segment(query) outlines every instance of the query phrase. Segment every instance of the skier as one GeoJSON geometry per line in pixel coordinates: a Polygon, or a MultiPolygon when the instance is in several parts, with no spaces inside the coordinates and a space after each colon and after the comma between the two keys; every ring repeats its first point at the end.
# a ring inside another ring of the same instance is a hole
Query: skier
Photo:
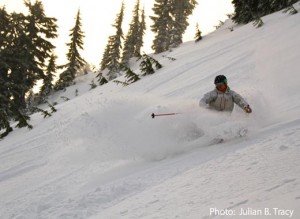
{"type": "Polygon", "coordinates": [[[251,113],[253,111],[252,110],[249,105],[239,94],[232,90],[231,90],[227,84],[227,78],[223,75],[219,75],[215,78],[214,83],[216,87],[214,90],[207,93],[204,96],[200,101],[199,106],[204,107],[215,110],[220,111],[232,112],[234,107],[234,103],[238,105],[240,107],[247,113],[251,113]]]}

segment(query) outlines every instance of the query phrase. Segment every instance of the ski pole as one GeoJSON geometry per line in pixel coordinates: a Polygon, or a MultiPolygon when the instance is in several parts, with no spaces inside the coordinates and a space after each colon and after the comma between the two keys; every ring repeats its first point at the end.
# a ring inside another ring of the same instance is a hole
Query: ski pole
{"type": "Polygon", "coordinates": [[[156,114],[152,113],[151,116],[153,119],[157,116],[168,116],[180,114],[182,113],[168,113],[160,114],[156,114]]]}

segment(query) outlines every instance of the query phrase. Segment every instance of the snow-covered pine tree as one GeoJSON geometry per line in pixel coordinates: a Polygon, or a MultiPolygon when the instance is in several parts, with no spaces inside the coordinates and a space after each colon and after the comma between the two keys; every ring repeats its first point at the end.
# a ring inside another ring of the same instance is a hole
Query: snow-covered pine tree
{"type": "Polygon", "coordinates": [[[107,44],[103,54],[102,57],[102,59],[100,65],[100,71],[104,70],[109,64],[110,46],[111,48],[110,42],[111,44],[110,39],[110,38],[109,36],[108,43],[109,44],[107,44]]]}
{"type": "Polygon", "coordinates": [[[48,101],[47,103],[51,110],[50,114],[51,113],[57,112],[57,110],[54,105],[56,104],[54,103],[55,104],[50,104],[48,101]]]}
{"type": "Polygon", "coordinates": [[[252,8],[252,12],[253,11],[257,13],[257,16],[261,16],[269,14],[274,12],[274,11],[272,7],[272,1],[270,0],[266,0],[264,1],[258,1],[257,8],[252,8]]]}
{"type": "Polygon", "coordinates": [[[299,13],[298,12],[293,5],[292,5],[288,7],[282,12],[287,13],[288,13],[292,15],[299,13]]]}
{"type": "Polygon", "coordinates": [[[155,65],[155,67],[157,70],[162,68],[163,67],[157,60],[150,56],[148,56],[148,57],[153,65],[155,65]]]}
{"type": "Polygon", "coordinates": [[[13,58],[13,55],[9,53],[10,39],[10,16],[7,12],[4,7],[0,9],[0,43],[1,47],[0,54],[0,131],[5,130],[0,136],[1,139],[6,136],[13,129],[10,127],[9,120],[10,105],[11,99],[10,100],[11,95],[9,89],[10,85],[9,76],[9,60],[13,58]]]}
{"type": "Polygon", "coordinates": [[[34,112],[39,112],[45,117],[43,118],[50,117],[53,115],[46,110],[41,109],[37,107],[34,107],[34,112]]]}
{"type": "Polygon", "coordinates": [[[300,0],[268,0],[272,2],[271,3],[272,13],[279,10],[290,7],[294,6],[292,5],[299,1],[300,0]]]}
{"type": "Polygon", "coordinates": [[[98,72],[100,73],[96,76],[98,79],[99,85],[101,86],[109,82],[108,81],[105,77],[104,77],[102,72],[98,72]]]}
{"type": "Polygon", "coordinates": [[[232,18],[233,20],[234,21],[239,24],[245,24],[250,22],[254,20],[253,13],[253,12],[257,12],[258,4],[259,3],[258,1],[248,0],[233,0],[232,3],[233,4],[235,8],[235,12],[232,18]]]}
{"type": "Polygon", "coordinates": [[[72,73],[73,73],[70,68],[68,68],[65,70],[61,73],[60,72],[59,79],[55,85],[54,88],[56,91],[59,90],[63,90],[65,91],[67,87],[73,84],[74,84],[74,76],[73,78],[72,73]]]}
{"type": "Polygon", "coordinates": [[[152,65],[150,58],[145,54],[144,53],[141,57],[142,60],[140,64],[140,69],[143,77],[144,76],[149,75],[154,73],[155,71],[152,65]]]}
{"type": "Polygon", "coordinates": [[[253,24],[256,28],[260,28],[259,27],[263,26],[264,23],[262,19],[260,18],[262,17],[256,16],[255,15],[255,19],[253,23],[253,24]]]}
{"type": "Polygon", "coordinates": [[[270,4],[268,0],[263,2],[250,0],[241,1],[239,0],[233,0],[232,4],[236,4],[236,10],[235,14],[232,19],[237,23],[243,23],[245,24],[251,21],[255,21],[252,24],[258,28],[262,26],[264,24],[261,18],[261,17],[264,13],[264,10],[268,11],[272,10],[270,8],[270,4]]]}
{"type": "Polygon", "coordinates": [[[13,13],[11,21],[12,33],[12,38],[13,42],[11,42],[10,51],[14,54],[12,66],[10,70],[10,78],[13,85],[12,94],[15,106],[19,109],[25,110],[26,106],[25,99],[26,93],[31,90],[39,79],[43,79],[46,60],[50,57],[55,46],[49,40],[57,37],[57,30],[56,19],[45,16],[43,5],[39,0],[32,4],[28,1],[23,1],[29,12],[27,16],[20,14],[13,13]]]}
{"type": "Polygon", "coordinates": [[[201,36],[202,33],[199,28],[199,24],[197,22],[196,27],[195,42],[197,42],[201,40],[202,38],[202,34],[201,36]]]}
{"type": "Polygon", "coordinates": [[[53,89],[54,87],[52,83],[55,75],[54,75],[57,70],[56,61],[57,57],[54,55],[52,55],[49,61],[45,76],[42,87],[40,89],[40,94],[41,102],[45,102],[47,97],[53,89]]]}
{"type": "Polygon", "coordinates": [[[18,122],[19,123],[15,126],[18,128],[21,128],[26,127],[30,129],[34,128],[32,127],[33,126],[28,123],[28,122],[30,119],[30,117],[24,114],[19,111],[16,111],[16,115],[15,117],[18,122]]]}
{"type": "Polygon", "coordinates": [[[155,71],[153,67],[154,64],[155,66],[155,68],[158,69],[162,68],[162,66],[157,60],[150,56],[144,53],[141,57],[142,61],[140,64],[140,69],[142,73],[142,76],[144,76],[155,73],[155,71]]]}
{"type": "Polygon", "coordinates": [[[174,48],[178,46],[182,43],[182,38],[185,31],[189,24],[188,22],[188,18],[192,13],[197,4],[197,0],[156,0],[153,9],[153,11],[156,16],[150,16],[154,23],[151,27],[151,30],[156,34],[155,38],[153,42],[152,48],[156,53],[160,53],[166,51],[170,48],[174,48]]]}
{"type": "Polygon", "coordinates": [[[129,84],[133,83],[139,80],[140,80],[139,76],[135,73],[127,66],[124,64],[121,65],[122,70],[126,72],[125,74],[125,78],[127,78],[126,83],[129,84]]]}
{"type": "Polygon", "coordinates": [[[135,53],[136,40],[138,39],[139,30],[140,26],[139,15],[139,10],[140,2],[141,1],[137,0],[133,11],[133,17],[131,23],[130,22],[128,33],[126,37],[124,42],[124,46],[121,63],[125,65],[128,65],[129,59],[133,57],[134,57],[135,53]]]}
{"type": "Polygon", "coordinates": [[[86,62],[81,56],[79,53],[80,48],[81,50],[83,49],[83,45],[84,33],[82,30],[82,26],[80,14],[80,10],[78,10],[76,18],[75,27],[70,30],[71,32],[70,34],[71,42],[66,44],[69,48],[68,52],[66,56],[67,56],[68,63],[62,66],[62,68],[66,68],[66,70],[62,73],[61,73],[57,86],[61,89],[71,85],[73,82],[76,76],[77,71],[86,64],[86,62]]]}
{"type": "Polygon", "coordinates": [[[255,23],[260,24],[261,17],[280,10],[284,8],[288,7],[300,0],[233,0],[232,3],[234,5],[235,11],[233,18],[232,16],[233,21],[234,21],[239,24],[245,24],[255,20],[255,23]]]}
{"type": "MultiPolygon", "coordinates": [[[[1,68],[3,63],[1,59],[2,57],[0,52],[0,77],[0,131],[5,130],[0,136],[0,138],[1,138],[5,137],[8,133],[12,131],[12,129],[10,126],[9,117],[10,112],[11,114],[10,102],[11,102],[10,98],[9,89],[9,84],[8,80],[7,75],[4,75],[2,70],[1,68]]],[[[0,19],[1,21],[1,17],[0,19]]]]}
{"type": "Polygon", "coordinates": [[[117,15],[115,22],[112,26],[116,28],[116,34],[109,37],[108,43],[104,52],[101,63],[101,70],[108,69],[108,80],[112,80],[118,76],[118,72],[120,71],[120,55],[122,47],[122,39],[124,38],[123,33],[122,26],[124,15],[124,11],[125,5],[123,1],[120,12],[117,15]]]}
{"type": "MultiPolygon", "coordinates": [[[[2,72],[0,67],[0,131],[5,130],[3,135],[2,133],[0,136],[0,138],[2,138],[8,134],[12,129],[10,126],[9,119],[9,114],[11,113],[10,102],[11,102],[10,98],[9,89],[9,84],[8,79],[6,76],[8,75],[3,75],[3,70],[2,72]]],[[[0,66],[2,67],[2,62],[1,58],[0,58],[0,62],[1,62],[0,66]]],[[[0,57],[1,57],[1,51],[0,53],[0,57]]]]}
{"type": "Polygon", "coordinates": [[[16,13],[8,14],[3,7],[0,10],[0,43],[1,47],[0,54],[0,71],[1,95],[0,100],[1,116],[0,129],[7,129],[1,136],[7,135],[12,129],[9,125],[9,120],[14,118],[18,123],[17,127],[22,127],[26,126],[31,128],[31,124],[28,124],[29,116],[25,115],[26,105],[25,96],[35,85],[38,80],[44,78],[44,73],[45,61],[49,58],[54,47],[50,40],[57,37],[56,30],[57,27],[55,18],[47,17],[44,12],[43,4],[39,0],[33,4],[29,1],[23,1],[28,10],[28,14],[16,13]]]}
{"type": "Polygon", "coordinates": [[[138,57],[142,56],[140,55],[141,53],[141,48],[143,47],[144,41],[145,40],[143,40],[146,28],[146,24],[145,9],[143,9],[141,15],[141,20],[139,24],[138,34],[137,37],[135,47],[134,56],[138,57]]]}
{"type": "Polygon", "coordinates": [[[155,0],[155,1],[154,5],[152,9],[155,15],[156,16],[150,16],[154,24],[152,25],[151,26],[151,30],[156,34],[155,38],[153,42],[152,48],[155,52],[156,53],[160,53],[168,50],[170,45],[171,31],[171,26],[173,22],[171,15],[171,6],[169,0],[155,0]]]}
{"type": "Polygon", "coordinates": [[[182,38],[185,31],[189,24],[188,22],[188,18],[192,13],[197,4],[196,0],[170,0],[171,10],[170,12],[173,18],[173,22],[171,24],[171,31],[170,46],[171,48],[175,48],[179,46],[182,42],[182,38]]]}
{"type": "Polygon", "coordinates": [[[0,139],[5,137],[6,136],[13,130],[10,126],[9,119],[7,114],[4,110],[0,109],[0,131],[5,130],[5,131],[0,134],[0,139]]]}

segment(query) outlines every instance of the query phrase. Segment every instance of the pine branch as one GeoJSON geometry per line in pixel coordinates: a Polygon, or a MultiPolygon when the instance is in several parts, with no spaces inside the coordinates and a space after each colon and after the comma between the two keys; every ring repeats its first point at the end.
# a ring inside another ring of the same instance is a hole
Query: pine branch
{"type": "Polygon", "coordinates": [[[51,113],[57,112],[57,110],[54,106],[54,103],[53,105],[51,104],[47,101],[48,106],[51,108],[51,113]]]}
{"type": "Polygon", "coordinates": [[[289,13],[291,15],[297,14],[298,12],[294,7],[292,4],[291,6],[287,7],[284,11],[283,9],[283,13],[289,13]]]}
{"type": "Polygon", "coordinates": [[[53,115],[46,110],[43,110],[37,107],[34,107],[34,111],[37,112],[43,113],[41,114],[45,116],[43,117],[46,118],[48,116],[49,117],[53,115]]]}
{"type": "Polygon", "coordinates": [[[67,97],[63,96],[59,97],[61,98],[65,101],[69,101],[70,99],[67,97]]]}
{"type": "Polygon", "coordinates": [[[19,111],[17,111],[16,114],[17,118],[16,119],[18,122],[19,123],[15,126],[19,128],[28,127],[30,129],[34,128],[31,126],[33,125],[31,125],[26,121],[30,120],[30,117],[26,115],[24,115],[19,111]]]}
{"type": "Polygon", "coordinates": [[[0,139],[2,139],[8,135],[9,133],[13,131],[13,130],[10,126],[7,130],[6,128],[6,131],[0,134],[0,139]]]}
{"type": "Polygon", "coordinates": [[[124,87],[130,85],[128,83],[117,80],[114,80],[112,81],[118,85],[120,84],[124,86],[124,87]]]}
{"type": "Polygon", "coordinates": [[[0,111],[0,131],[1,129],[5,129],[5,131],[4,132],[0,134],[0,139],[6,137],[9,133],[13,131],[13,130],[10,126],[9,120],[7,115],[4,112],[0,111]]]}
{"type": "Polygon", "coordinates": [[[126,75],[125,76],[127,79],[126,83],[131,84],[139,80],[140,80],[139,76],[132,71],[129,67],[123,64],[122,66],[121,64],[121,69],[124,71],[126,71],[126,75]]]}
{"type": "Polygon", "coordinates": [[[261,18],[259,17],[257,17],[253,23],[253,27],[254,25],[257,29],[258,28],[262,26],[263,26],[264,23],[263,22],[261,18]]]}
{"type": "Polygon", "coordinates": [[[145,75],[153,74],[155,71],[152,66],[151,60],[149,59],[149,55],[148,57],[145,53],[141,58],[142,58],[142,62],[140,64],[140,69],[142,73],[142,76],[147,76],[145,75]]]}
{"type": "Polygon", "coordinates": [[[144,53],[141,58],[142,58],[142,62],[140,64],[140,69],[143,74],[141,75],[143,76],[150,75],[148,74],[153,74],[155,71],[153,67],[154,64],[157,70],[163,67],[157,60],[150,56],[144,53]]]}
{"type": "Polygon", "coordinates": [[[196,42],[197,42],[201,40],[202,40],[202,34],[201,36],[202,33],[199,28],[199,24],[197,22],[196,27],[195,43],[196,42]]]}
{"type": "Polygon", "coordinates": [[[104,77],[102,72],[98,72],[100,73],[96,76],[98,79],[99,85],[101,86],[109,82],[108,81],[105,77],[104,77]]]}
{"type": "Polygon", "coordinates": [[[217,29],[218,29],[225,24],[224,23],[224,22],[220,20],[219,19],[219,24],[215,26],[213,26],[217,29]]]}
{"type": "Polygon", "coordinates": [[[157,69],[157,70],[162,68],[163,67],[157,60],[150,56],[148,56],[152,64],[154,64],[156,69],[157,69]]]}
{"type": "Polygon", "coordinates": [[[171,61],[175,61],[176,59],[177,58],[170,57],[163,55],[162,57],[169,59],[171,61]]]}

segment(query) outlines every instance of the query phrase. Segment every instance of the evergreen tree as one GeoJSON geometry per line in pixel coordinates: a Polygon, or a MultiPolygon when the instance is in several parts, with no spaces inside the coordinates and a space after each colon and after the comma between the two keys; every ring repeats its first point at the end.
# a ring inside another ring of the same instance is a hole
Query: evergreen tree
{"type": "Polygon", "coordinates": [[[254,20],[253,12],[256,12],[258,7],[258,1],[248,0],[233,0],[232,3],[233,4],[235,8],[235,12],[233,18],[232,16],[233,21],[240,24],[241,23],[245,24],[249,22],[254,20]]]}
{"type": "Polygon", "coordinates": [[[149,74],[153,74],[155,71],[152,65],[151,61],[147,56],[143,55],[142,58],[142,62],[140,64],[140,69],[143,77],[144,76],[149,75],[149,74]]]}
{"type": "Polygon", "coordinates": [[[282,12],[287,13],[288,13],[292,15],[299,13],[298,12],[293,5],[292,5],[288,7],[282,12]]]}
{"type": "MultiPolygon", "coordinates": [[[[5,7],[1,7],[3,8],[0,8],[0,50],[1,48],[0,52],[4,49],[9,45],[9,42],[8,37],[10,33],[10,16],[7,12],[5,7]]],[[[5,63],[1,63],[1,67],[3,64],[5,63]]],[[[0,58],[2,58],[1,56],[0,58]]]]}
{"type": "MultiPolygon", "coordinates": [[[[10,16],[7,12],[5,8],[3,7],[4,8],[0,8],[0,112],[6,111],[6,109],[10,100],[9,83],[10,83],[9,78],[9,72],[10,64],[9,60],[13,59],[13,54],[9,51],[11,34],[10,23],[10,16]]],[[[4,115],[0,117],[4,119],[4,115]]]]}
{"type": "Polygon", "coordinates": [[[261,24],[261,17],[280,10],[287,7],[292,5],[298,1],[299,0],[233,0],[232,3],[234,5],[235,11],[233,18],[232,16],[233,21],[234,21],[239,24],[245,24],[255,20],[256,25],[257,24],[261,24]]]}
{"type": "Polygon", "coordinates": [[[162,68],[163,67],[157,60],[150,56],[148,56],[148,57],[153,65],[155,65],[155,67],[157,70],[162,68]]]}
{"type": "Polygon", "coordinates": [[[141,57],[142,61],[140,64],[140,69],[142,73],[142,76],[144,76],[155,73],[155,71],[153,65],[155,65],[155,68],[158,69],[162,68],[162,66],[158,61],[144,53],[141,57]]]}
{"type": "Polygon", "coordinates": [[[254,5],[256,7],[253,7],[253,4],[252,7],[253,8],[250,8],[252,12],[252,16],[253,16],[252,20],[257,19],[258,16],[262,17],[261,16],[269,14],[273,12],[272,5],[272,1],[274,0],[267,0],[261,1],[261,0],[256,2],[258,3],[254,5]]]}
{"type": "Polygon", "coordinates": [[[292,6],[294,6],[292,5],[300,0],[269,0],[271,5],[271,13],[272,13],[279,10],[292,6]]]}
{"type": "Polygon", "coordinates": [[[31,119],[30,118],[29,116],[22,113],[18,110],[17,109],[14,113],[15,117],[18,122],[19,123],[15,126],[18,128],[21,128],[26,127],[30,129],[34,128],[31,126],[33,125],[31,125],[27,122],[31,119]]]}
{"type": "Polygon", "coordinates": [[[120,69],[120,63],[119,65],[120,59],[120,54],[122,47],[123,32],[122,28],[122,24],[124,16],[124,8],[125,6],[123,1],[120,12],[117,15],[115,22],[112,26],[117,29],[116,30],[116,34],[109,37],[108,43],[104,52],[101,63],[101,69],[108,69],[108,80],[112,80],[118,76],[118,73],[120,69]]]}
{"type": "Polygon", "coordinates": [[[199,24],[197,22],[196,27],[195,42],[197,42],[201,40],[202,38],[202,34],[201,36],[202,33],[199,28],[199,24]]]}
{"type": "MultiPolygon", "coordinates": [[[[45,61],[52,56],[52,52],[55,47],[48,39],[53,39],[57,37],[57,27],[56,23],[57,19],[53,18],[46,17],[44,12],[44,8],[42,2],[38,0],[32,5],[29,0],[24,2],[28,8],[30,13],[28,17],[29,23],[27,27],[30,39],[33,43],[31,48],[34,53],[35,59],[37,59],[37,63],[38,67],[45,67],[45,61]]],[[[42,70],[38,69],[42,72],[39,74],[43,75],[42,70]]]]}
{"type": "Polygon", "coordinates": [[[79,53],[79,49],[83,50],[83,42],[84,34],[82,30],[82,26],[80,14],[80,10],[78,10],[76,18],[75,26],[71,30],[70,36],[71,40],[71,42],[66,44],[69,48],[67,55],[67,57],[68,63],[62,67],[67,69],[62,73],[61,74],[58,82],[58,86],[60,89],[71,85],[73,82],[75,78],[77,73],[86,63],[86,62],[81,56],[79,53]]]}
{"type": "MultiPolygon", "coordinates": [[[[9,122],[10,104],[11,100],[10,99],[9,88],[8,84],[9,85],[6,78],[5,79],[3,74],[2,76],[2,72],[0,69],[0,131],[3,129],[5,129],[7,134],[11,131],[11,128],[9,122]]],[[[1,135],[0,137],[1,139],[1,135]]],[[[4,137],[3,135],[2,137],[4,137]]]]}
{"type": "Polygon", "coordinates": [[[122,58],[122,64],[123,64],[127,65],[130,58],[134,57],[135,53],[136,40],[138,39],[139,30],[140,26],[139,15],[139,8],[140,2],[141,1],[137,0],[133,12],[133,16],[132,20],[130,24],[129,30],[124,42],[124,46],[122,58]]]}
{"type": "Polygon", "coordinates": [[[110,53],[110,46],[111,48],[110,42],[111,44],[110,39],[110,38],[109,36],[108,44],[107,44],[103,54],[102,59],[100,65],[100,71],[105,70],[103,69],[107,68],[108,65],[109,67],[110,55],[109,57],[110,53]]]}
{"type": "Polygon", "coordinates": [[[256,16],[254,21],[253,24],[254,26],[258,28],[262,26],[264,24],[262,19],[260,18],[262,17],[256,16]]]}
{"type": "Polygon", "coordinates": [[[0,131],[5,130],[0,136],[0,138],[4,138],[7,134],[13,130],[10,126],[9,119],[11,96],[9,89],[10,85],[9,78],[9,59],[14,57],[9,52],[7,49],[10,44],[9,35],[11,34],[10,29],[10,16],[7,12],[4,7],[0,9],[0,131]]]}
{"type": "Polygon", "coordinates": [[[192,13],[197,4],[196,0],[170,0],[171,8],[171,14],[173,18],[172,27],[171,25],[171,30],[170,47],[175,48],[179,46],[182,42],[182,38],[185,31],[189,24],[188,22],[188,18],[192,13]]]}
{"type": "Polygon", "coordinates": [[[145,33],[146,27],[146,22],[145,11],[143,8],[141,16],[141,20],[139,24],[138,33],[136,41],[135,46],[134,56],[138,57],[142,56],[140,55],[141,53],[141,49],[143,46],[143,42],[144,44],[143,38],[145,33]]]}
{"type": "Polygon", "coordinates": [[[43,99],[40,101],[44,102],[46,97],[48,96],[53,89],[53,87],[54,87],[52,83],[54,78],[54,74],[57,70],[57,65],[56,67],[55,61],[57,57],[54,55],[52,55],[49,61],[49,63],[46,71],[46,75],[44,79],[43,85],[40,90],[40,97],[43,99]]]}
{"type": "Polygon", "coordinates": [[[1,92],[0,99],[0,129],[7,129],[1,136],[2,137],[8,134],[12,129],[9,124],[10,118],[18,121],[17,127],[22,127],[26,126],[32,128],[28,123],[29,117],[25,115],[26,107],[25,95],[30,91],[39,79],[43,79],[44,75],[45,60],[50,57],[50,54],[54,47],[49,40],[57,37],[56,30],[57,27],[55,18],[50,18],[45,15],[42,3],[39,0],[32,4],[28,1],[24,1],[25,5],[28,9],[28,15],[17,13],[8,14],[4,8],[0,8],[0,88],[1,92]]]}
{"type": "Polygon", "coordinates": [[[10,75],[11,67],[10,67],[14,59],[14,55],[11,50],[13,39],[13,34],[12,30],[13,30],[11,23],[12,23],[12,16],[8,13],[4,7],[0,9],[0,131],[5,130],[0,136],[2,138],[9,134],[12,130],[10,126],[10,118],[13,114],[12,113],[12,105],[13,105],[11,89],[11,80],[9,76],[10,75]]]}
{"type": "Polygon", "coordinates": [[[122,70],[126,72],[125,75],[125,76],[127,79],[125,83],[130,84],[135,82],[139,80],[140,80],[139,76],[132,71],[129,67],[123,64],[121,66],[122,70]]]}
{"type": "Polygon", "coordinates": [[[105,77],[104,77],[102,72],[99,72],[99,74],[97,76],[100,87],[101,86],[109,82],[108,81],[105,77]]]}
{"type": "Polygon", "coordinates": [[[192,14],[193,10],[197,4],[196,0],[155,0],[155,3],[153,9],[155,16],[150,17],[154,23],[151,27],[151,30],[156,34],[155,38],[153,42],[152,48],[156,53],[160,53],[166,51],[170,48],[176,47],[182,43],[182,38],[185,31],[189,24],[188,21],[188,17],[192,14]]]}
{"type": "Polygon", "coordinates": [[[156,34],[155,38],[153,42],[152,48],[155,52],[156,53],[160,53],[168,50],[169,49],[171,33],[171,25],[173,21],[170,13],[171,11],[171,5],[169,4],[169,0],[155,0],[155,5],[154,3],[153,11],[156,16],[150,16],[150,17],[153,21],[154,24],[151,26],[151,30],[156,34]]]}
{"type": "Polygon", "coordinates": [[[55,24],[56,20],[55,18],[50,18],[45,16],[43,6],[40,1],[36,1],[33,5],[29,1],[25,1],[25,6],[29,9],[29,13],[26,17],[22,14],[12,14],[11,25],[13,33],[13,38],[11,43],[10,50],[14,56],[10,71],[10,78],[13,85],[12,90],[12,94],[15,106],[19,109],[26,109],[25,97],[26,93],[33,88],[37,80],[43,79],[44,75],[45,60],[51,56],[51,52],[55,48],[49,40],[57,37],[56,31],[57,25],[55,24]]]}

